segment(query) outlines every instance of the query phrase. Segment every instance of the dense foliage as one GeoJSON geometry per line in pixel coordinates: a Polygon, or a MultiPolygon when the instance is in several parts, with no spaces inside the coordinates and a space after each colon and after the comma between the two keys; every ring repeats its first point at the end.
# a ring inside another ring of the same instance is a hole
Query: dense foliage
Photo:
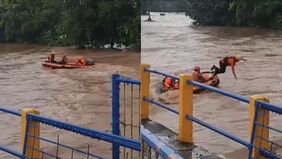
{"type": "Polygon", "coordinates": [[[184,4],[186,0],[141,0],[141,12],[142,14],[146,14],[148,12],[184,12],[185,10],[185,5],[182,4],[184,4]]]}
{"type": "Polygon", "coordinates": [[[188,0],[187,3],[187,9],[186,14],[190,16],[193,20],[194,19],[196,24],[207,25],[221,25],[233,23],[232,17],[232,13],[229,12],[229,8],[228,5],[231,0],[188,0]]]}
{"type": "Polygon", "coordinates": [[[125,0],[101,0],[99,1],[87,0],[15,0],[0,0],[0,42],[20,42],[39,43],[55,45],[75,45],[80,48],[87,47],[103,47],[108,46],[112,47],[125,46],[131,46],[140,47],[140,17],[139,13],[140,7],[139,1],[135,0],[123,1],[125,0]]]}
{"type": "Polygon", "coordinates": [[[280,0],[221,0],[187,0],[186,14],[188,15],[193,19],[194,19],[196,24],[207,25],[235,25],[254,26],[269,27],[278,28],[282,29],[282,1],[280,0]]]}

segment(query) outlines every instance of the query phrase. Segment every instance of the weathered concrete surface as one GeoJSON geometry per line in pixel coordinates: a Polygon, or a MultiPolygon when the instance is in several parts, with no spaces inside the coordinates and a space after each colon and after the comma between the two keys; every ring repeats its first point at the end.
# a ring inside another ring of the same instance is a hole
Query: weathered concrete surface
{"type": "Polygon", "coordinates": [[[186,159],[222,159],[222,158],[217,156],[217,155],[209,153],[208,151],[202,148],[192,144],[182,143],[178,141],[178,134],[169,129],[162,125],[156,122],[149,120],[144,120],[143,119],[142,124],[146,130],[147,129],[151,132],[157,137],[164,143],[169,147],[175,151],[181,156],[186,159]]]}

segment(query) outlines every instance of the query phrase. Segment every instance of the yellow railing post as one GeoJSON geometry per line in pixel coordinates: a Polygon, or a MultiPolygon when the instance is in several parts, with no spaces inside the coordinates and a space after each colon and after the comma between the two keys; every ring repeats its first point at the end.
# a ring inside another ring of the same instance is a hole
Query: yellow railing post
{"type": "MultiPolygon", "coordinates": [[[[269,142],[265,141],[269,139],[269,129],[261,127],[262,126],[257,125],[256,128],[255,132],[254,145],[256,147],[268,150],[270,150],[269,142]]],[[[255,96],[251,96],[250,107],[250,122],[249,137],[251,138],[253,128],[253,124],[255,115],[256,107],[255,105],[256,101],[261,101],[269,103],[269,99],[265,97],[261,96],[253,95],[255,96]]],[[[261,107],[258,111],[257,122],[262,125],[269,126],[269,111],[266,110],[262,108],[261,107]]],[[[253,155],[254,159],[263,159],[265,158],[261,156],[258,149],[253,148],[253,155]]]]}
{"type": "Polygon", "coordinates": [[[179,139],[181,142],[192,143],[193,143],[193,125],[192,121],[187,120],[186,117],[188,115],[193,115],[193,86],[188,84],[187,83],[188,80],[192,80],[192,76],[190,75],[180,75],[180,81],[179,89],[180,87],[179,106],[179,139]]]}
{"type": "MultiPolygon", "coordinates": [[[[38,139],[40,135],[40,123],[36,122],[29,122],[28,135],[30,136],[26,139],[28,139],[26,143],[26,157],[32,159],[40,159],[40,152],[33,149],[41,150],[40,149],[40,140],[38,139]]],[[[22,142],[22,149],[24,152],[24,147],[26,134],[27,124],[27,114],[35,114],[39,115],[39,111],[30,108],[26,108],[22,110],[21,117],[22,135],[21,144],[22,142]]]]}
{"type": "Polygon", "coordinates": [[[146,102],[142,99],[145,97],[149,97],[150,95],[150,72],[146,72],[145,69],[146,68],[150,68],[150,65],[146,64],[142,64],[141,67],[141,95],[140,99],[141,111],[140,110],[141,114],[141,118],[142,120],[144,119],[148,119],[149,117],[149,103],[146,102]]]}

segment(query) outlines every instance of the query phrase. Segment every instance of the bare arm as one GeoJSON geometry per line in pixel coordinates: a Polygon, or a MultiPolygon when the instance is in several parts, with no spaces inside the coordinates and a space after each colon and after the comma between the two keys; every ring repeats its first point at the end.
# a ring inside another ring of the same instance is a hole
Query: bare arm
{"type": "Polygon", "coordinates": [[[231,66],[232,72],[233,74],[235,79],[237,80],[237,77],[235,71],[235,66],[233,66],[235,65],[231,66]]]}

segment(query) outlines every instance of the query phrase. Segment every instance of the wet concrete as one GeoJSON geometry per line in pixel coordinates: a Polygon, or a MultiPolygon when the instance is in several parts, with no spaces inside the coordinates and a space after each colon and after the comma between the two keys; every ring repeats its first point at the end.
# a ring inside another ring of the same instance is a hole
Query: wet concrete
{"type": "Polygon", "coordinates": [[[221,158],[215,155],[210,153],[206,150],[193,144],[183,143],[178,141],[178,134],[169,129],[161,124],[158,123],[151,120],[143,120],[142,123],[145,129],[149,130],[151,132],[161,141],[167,146],[169,147],[176,152],[182,157],[186,159],[221,159],[221,158]]]}

